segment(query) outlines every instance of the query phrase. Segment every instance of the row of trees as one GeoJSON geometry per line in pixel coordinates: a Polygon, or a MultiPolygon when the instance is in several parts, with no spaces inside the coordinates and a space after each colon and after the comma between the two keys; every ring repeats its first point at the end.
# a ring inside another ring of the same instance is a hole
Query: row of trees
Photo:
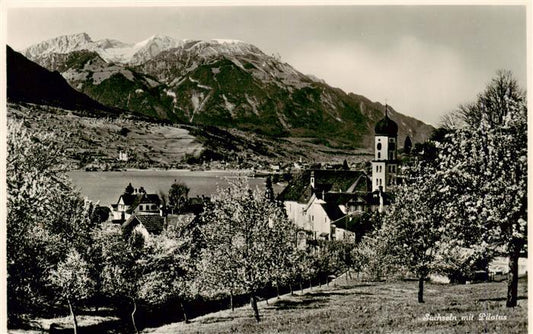
{"type": "MultiPolygon", "coordinates": [[[[58,147],[52,136],[27,131],[21,123],[10,121],[8,125],[8,310],[10,326],[16,326],[22,315],[52,315],[68,305],[76,331],[76,308],[113,302],[122,316],[128,315],[136,332],[135,313],[140,302],[154,308],[165,304],[180,305],[184,319],[188,319],[188,304],[198,298],[215,299],[229,295],[233,308],[233,296],[248,295],[256,320],[260,319],[257,304],[258,296],[263,289],[302,286],[304,282],[319,279],[326,281],[329,275],[342,273],[350,266],[352,254],[348,245],[339,242],[323,245],[318,252],[296,248],[296,231],[294,225],[288,221],[283,206],[274,199],[272,184],[268,179],[265,193],[250,188],[243,178],[230,183],[229,188],[222,189],[205,205],[204,210],[195,220],[168,228],[159,235],[146,235],[140,229],[125,235],[118,225],[100,224],[101,216],[93,204],[80,198],[62,172],[64,168],[58,147]]],[[[188,188],[177,182],[170,189],[169,201],[178,211],[186,199],[188,188]]]]}
{"type": "Polygon", "coordinates": [[[509,268],[507,306],[512,307],[517,305],[518,259],[527,244],[527,110],[525,94],[518,86],[510,72],[500,71],[474,103],[460,107],[459,111],[445,118],[445,128],[437,130],[430,142],[420,146],[426,152],[420,152],[406,171],[405,182],[395,195],[395,202],[384,217],[382,225],[367,241],[383,260],[384,266],[397,271],[403,268],[415,273],[419,279],[419,302],[423,302],[423,283],[430,273],[440,273],[456,278],[469,276],[475,268],[488,269],[488,263],[495,254],[503,254],[509,257],[509,268]]]}

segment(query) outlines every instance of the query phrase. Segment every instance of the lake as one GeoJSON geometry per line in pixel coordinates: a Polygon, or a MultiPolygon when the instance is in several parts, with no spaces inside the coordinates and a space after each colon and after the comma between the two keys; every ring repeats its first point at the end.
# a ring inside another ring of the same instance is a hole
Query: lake
{"type": "MultiPolygon", "coordinates": [[[[171,185],[176,180],[185,183],[190,189],[189,197],[204,195],[209,196],[216,192],[217,186],[221,187],[225,187],[229,179],[238,177],[239,171],[199,171],[177,170],[129,170],[127,171],[102,171],[96,172],[74,171],[66,173],[72,180],[74,185],[78,187],[82,195],[95,202],[99,201],[100,205],[105,206],[116,203],[119,197],[130,182],[134,188],[144,187],[147,193],[157,193],[162,192],[167,195],[171,185]]],[[[266,179],[263,177],[254,178],[248,177],[249,183],[252,188],[259,186],[262,190],[266,179]]],[[[275,185],[275,190],[279,190],[279,186],[275,185]]],[[[242,171],[240,175],[245,175],[242,171]]]]}

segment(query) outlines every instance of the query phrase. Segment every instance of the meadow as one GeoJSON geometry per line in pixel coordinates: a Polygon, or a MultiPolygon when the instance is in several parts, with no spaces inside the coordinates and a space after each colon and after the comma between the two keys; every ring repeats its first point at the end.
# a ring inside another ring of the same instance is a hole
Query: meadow
{"type": "Polygon", "coordinates": [[[427,284],[425,292],[425,303],[417,303],[417,282],[411,281],[387,282],[360,282],[341,278],[328,287],[306,289],[303,294],[296,292],[294,296],[286,295],[279,299],[271,298],[268,306],[265,301],[260,303],[261,322],[256,322],[248,305],[238,308],[233,312],[226,310],[193,319],[190,324],[176,323],[156,328],[145,329],[143,333],[159,334],[172,333],[203,333],[207,334],[224,333],[482,333],[527,333],[527,279],[521,279],[519,285],[519,299],[517,308],[505,308],[505,299],[507,286],[505,281],[462,285],[427,284]],[[442,316],[439,321],[437,315],[442,316]]]}

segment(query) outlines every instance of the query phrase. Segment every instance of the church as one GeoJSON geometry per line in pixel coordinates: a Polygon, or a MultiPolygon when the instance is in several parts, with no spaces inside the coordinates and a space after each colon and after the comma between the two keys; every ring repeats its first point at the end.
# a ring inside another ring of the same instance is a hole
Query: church
{"type": "Polygon", "coordinates": [[[399,162],[397,154],[397,143],[398,125],[389,117],[386,105],[385,110],[385,117],[375,124],[374,149],[374,158],[371,162],[371,176],[360,170],[331,170],[313,169],[304,171],[295,177],[279,195],[278,199],[283,201],[288,217],[299,229],[307,234],[306,238],[313,240],[342,240],[353,242],[357,239],[358,225],[364,215],[376,211],[383,212],[390,203],[392,194],[399,179],[399,162]]]}

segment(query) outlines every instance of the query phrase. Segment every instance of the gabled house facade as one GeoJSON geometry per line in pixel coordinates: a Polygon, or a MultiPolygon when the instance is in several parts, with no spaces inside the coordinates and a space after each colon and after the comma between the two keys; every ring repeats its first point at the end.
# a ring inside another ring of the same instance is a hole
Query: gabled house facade
{"type": "Polygon", "coordinates": [[[121,194],[117,202],[117,203],[111,205],[112,219],[114,223],[122,223],[129,219],[133,215],[137,214],[148,215],[157,215],[162,216],[161,200],[157,194],[148,194],[142,187],[137,189],[132,188],[130,183],[126,188],[123,194],[121,194]]]}

